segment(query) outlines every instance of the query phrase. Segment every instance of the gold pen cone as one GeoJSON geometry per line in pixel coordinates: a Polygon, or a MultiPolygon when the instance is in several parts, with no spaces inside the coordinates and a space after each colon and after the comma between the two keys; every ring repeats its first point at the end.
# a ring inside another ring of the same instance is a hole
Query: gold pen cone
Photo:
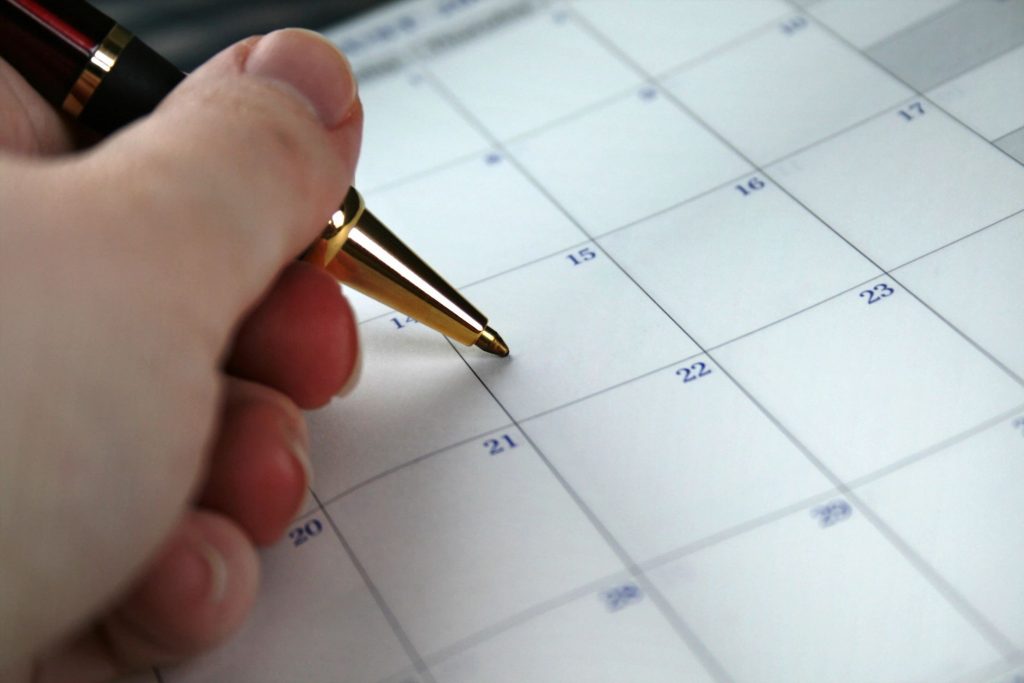
{"type": "Polygon", "coordinates": [[[351,188],[339,211],[335,213],[323,235],[304,255],[305,260],[322,267],[340,281],[465,345],[475,345],[485,351],[501,356],[508,356],[508,347],[498,334],[487,325],[487,318],[400,240],[368,210],[358,192],[351,188]]]}

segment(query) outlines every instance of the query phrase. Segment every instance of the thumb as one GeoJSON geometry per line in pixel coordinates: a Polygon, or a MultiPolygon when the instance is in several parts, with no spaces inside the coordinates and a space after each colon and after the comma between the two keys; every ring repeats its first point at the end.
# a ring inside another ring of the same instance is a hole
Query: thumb
{"type": "Polygon", "coordinates": [[[106,188],[93,196],[110,198],[110,187],[117,187],[120,207],[96,207],[114,231],[120,223],[119,248],[155,277],[166,276],[184,296],[199,295],[219,320],[236,319],[264,292],[283,265],[300,253],[318,235],[352,183],[361,138],[362,116],[355,82],[346,58],[327,40],[309,31],[289,29],[249,39],[226,49],[184,80],[152,115],[118,134],[81,161],[93,167],[81,175],[106,188]],[[121,219],[111,221],[111,210],[121,219]]]}

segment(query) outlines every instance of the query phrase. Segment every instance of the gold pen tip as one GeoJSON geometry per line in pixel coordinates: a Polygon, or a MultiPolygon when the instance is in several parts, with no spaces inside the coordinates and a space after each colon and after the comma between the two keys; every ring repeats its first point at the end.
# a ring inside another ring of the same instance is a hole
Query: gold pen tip
{"type": "Polygon", "coordinates": [[[502,357],[507,357],[510,351],[508,346],[497,332],[490,327],[485,327],[475,343],[477,347],[489,353],[502,357]]]}

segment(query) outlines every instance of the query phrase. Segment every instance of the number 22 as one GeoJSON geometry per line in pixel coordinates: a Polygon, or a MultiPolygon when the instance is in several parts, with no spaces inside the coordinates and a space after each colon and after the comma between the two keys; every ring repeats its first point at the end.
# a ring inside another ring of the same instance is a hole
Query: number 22
{"type": "Polygon", "coordinates": [[[708,368],[704,362],[694,362],[691,366],[678,369],[675,374],[683,378],[683,383],[688,383],[711,374],[712,370],[708,368]]]}

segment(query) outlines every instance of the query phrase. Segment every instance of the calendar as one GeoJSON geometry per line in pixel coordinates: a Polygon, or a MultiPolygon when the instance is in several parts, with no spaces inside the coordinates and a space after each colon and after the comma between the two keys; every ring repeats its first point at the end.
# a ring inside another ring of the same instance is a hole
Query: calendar
{"type": "Polygon", "coordinates": [[[254,614],[236,637],[200,659],[147,676],[165,683],[803,683],[1024,683],[1024,3],[1020,0],[577,0],[420,0],[395,4],[327,32],[350,56],[359,77],[367,127],[357,182],[373,211],[487,315],[512,348],[509,360],[457,345],[378,303],[350,294],[360,322],[364,375],[355,393],[309,415],[315,475],[308,504],[283,541],[263,553],[265,580],[254,614]]]}

